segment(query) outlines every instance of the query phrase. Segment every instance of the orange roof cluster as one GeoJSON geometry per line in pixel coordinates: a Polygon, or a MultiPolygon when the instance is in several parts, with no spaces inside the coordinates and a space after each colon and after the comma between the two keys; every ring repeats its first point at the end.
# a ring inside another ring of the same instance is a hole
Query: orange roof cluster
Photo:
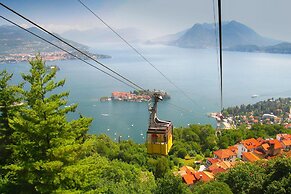
{"type": "Polygon", "coordinates": [[[235,166],[237,162],[236,161],[232,162],[225,161],[221,161],[221,162],[216,163],[212,165],[207,169],[214,174],[221,173],[219,172],[224,172],[230,168],[231,168],[235,166]]]}
{"type": "Polygon", "coordinates": [[[244,159],[245,159],[250,162],[254,162],[258,160],[260,160],[260,158],[256,156],[256,155],[251,152],[246,152],[242,153],[244,159]]]}
{"type": "Polygon", "coordinates": [[[236,156],[236,154],[229,149],[222,149],[220,150],[214,151],[214,154],[220,159],[230,158],[232,156],[236,156]]]}
{"type": "Polygon", "coordinates": [[[150,100],[151,98],[150,96],[146,95],[138,95],[127,92],[122,92],[114,91],[116,92],[112,92],[112,97],[114,98],[129,99],[145,99],[150,100]]]}
{"type": "Polygon", "coordinates": [[[192,167],[188,166],[185,166],[181,167],[179,172],[176,174],[179,174],[187,185],[191,185],[198,181],[209,181],[213,179],[214,179],[214,177],[213,173],[204,171],[199,172],[194,170],[192,167]]]}
{"type": "Polygon", "coordinates": [[[251,139],[247,139],[242,141],[241,142],[247,150],[250,150],[256,148],[262,144],[257,140],[253,138],[249,138],[251,139]]]}

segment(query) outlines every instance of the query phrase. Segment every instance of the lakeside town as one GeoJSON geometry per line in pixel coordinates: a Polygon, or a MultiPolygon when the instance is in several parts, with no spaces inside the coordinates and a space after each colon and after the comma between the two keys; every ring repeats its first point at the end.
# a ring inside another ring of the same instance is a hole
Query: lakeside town
{"type": "MultiPolygon", "coordinates": [[[[19,53],[15,54],[10,54],[0,55],[0,64],[7,63],[16,63],[31,60],[29,59],[35,58],[35,53],[19,53]]],[[[45,61],[49,61],[68,60],[72,60],[77,58],[71,55],[65,52],[61,51],[55,51],[53,52],[41,52],[40,54],[45,61]]],[[[86,54],[94,59],[101,59],[110,58],[110,56],[106,55],[97,54],[93,54],[87,51],[85,51],[86,54]]],[[[70,52],[74,55],[81,59],[85,60],[89,59],[87,57],[83,55],[78,52],[70,52]]]]}
{"type": "Polygon", "coordinates": [[[282,125],[286,128],[291,128],[291,98],[281,98],[275,99],[271,98],[264,101],[256,102],[258,103],[252,104],[244,105],[226,108],[220,113],[211,113],[207,115],[210,117],[215,118],[220,129],[232,129],[243,125],[247,127],[247,128],[251,128],[252,125],[257,124],[264,124],[271,125],[275,124],[282,125]]]}

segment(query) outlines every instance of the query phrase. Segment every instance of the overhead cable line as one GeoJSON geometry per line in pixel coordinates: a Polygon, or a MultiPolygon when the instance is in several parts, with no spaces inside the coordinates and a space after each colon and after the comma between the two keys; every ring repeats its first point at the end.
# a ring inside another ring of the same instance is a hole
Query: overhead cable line
{"type": "Polygon", "coordinates": [[[223,105],[223,64],[222,57],[223,59],[222,51],[223,47],[222,49],[222,29],[221,12],[221,0],[218,0],[218,11],[219,27],[219,45],[220,61],[219,59],[220,65],[220,95],[221,105],[220,109],[221,107],[221,111],[222,113],[223,105]]]}
{"type": "Polygon", "coordinates": [[[117,36],[124,42],[135,52],[145,61],[157,71],[170,83],[188,98],[192,103],[197,104],[190,96],[179,87],[172,81],[161,71],[152,63],[140,52],[131,44],[124,38],[115,30],[108,24],[99,16],[94,12],[86,5],[80,0],[78,0],[80,3],[82,5],[97,18],[106,26],[117,36]]]}
{"type": "Polygon", "coordinates": [[[92,64],[85,60],[81,58],[76,55],[73,54],[66,50],[51,42],[42,37],[27,29],[4,17],[0,15],[0,19],[1,18],[14,25],[31,34],[51,45],[59,49],[76,58],[87,64],[92,67],[98,70],[115,79],[120,82],[121,82],[134,89],[138,89],[137,88],[118,78],[103,70],[92,64]]]}
{"type": "Polygon", "coordinates": [[[218,76],[218,82],[217,82],[219,89],[219,94],[220,92],[220,74],[219,59],[218,43],[218,39],[217,24],[216,11],[215,0],[212,0],[213,9],[213,13],[214,27],[215,44],[216,58],[215,56],[216,60],[216,61],[218,76]]]}
{"type": "Polygon", "coordinates": [[[88,58],[92,60],[108,70],[125,80],[136,87],[137,88],[141,90],[146,90],[144,89],[130,80],[125,77],[119,73],[113,70],[97,60],[92,57],[74,46],[65,41],[59,37],[52,33],[47,30],[29,19],[12,9],[0,2],[0,5],[8,10],[22,18],[40,29],[57,39],[70,47],[74,49],[88,58]]]}

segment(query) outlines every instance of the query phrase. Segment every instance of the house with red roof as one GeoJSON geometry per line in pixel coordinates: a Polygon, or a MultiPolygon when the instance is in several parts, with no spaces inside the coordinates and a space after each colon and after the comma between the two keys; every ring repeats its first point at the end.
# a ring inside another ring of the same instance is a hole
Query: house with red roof
{"type": "Polygon", "coordinates": [[[214,154],[214,158],[220,159],[222,161],[235,161],[236,157],[236,154],[229,149],[220,149],[222,150],[218,150],[213,152],[214,154]]]}
{"type": "Polygon", "coordinates": [[[200,171],[202,172],[198,172],[194,173],[194,177],[195,177],[197,181],[201,181],[206,182],[210,181],[214,179],[214,174],[210,172],[204,171],[200,171]]]}
{"type": "Polygon", "coordinates": [[[251,139],[247,139],[242,141],[238,144],[238,149],[237,156],[238,158],[242,158],[242,154],[245,152],[251,152],[253,151],[261,145],[261,143],[257,140],[254,138],[249,138],[251,139]]]}
{"type": "Polygon", "coordinates": [[[207,158],[206,163],[206,165],[207,167],[212,165],[218,162],[221,162],[221,160],[217,158],[207,158]]]}
{"type": "Polygon", "coordinates": [[[283,144],[282,146],[281,142],[276,139],[272,140],[269,140],[268,142],[270,147],[269,147],[268,151],[268,155],[271,156],[275,156],[279,154],[279,152],[280,154],[283,148],[283,144]]]}
{"type": "Polygon", "coordinates": [[[283,147],[284,150],[287,151],[291,150],[291,140],[282,140],[281,143],[283,147]]]}
{"type": "Polygon", "coordinates": [[[230,162],[226,161],[220,161],[222,162],[218,162],[210,166],[209,166],[207,170],[212,173],[215,174],[219,173],[224,172],[233,166],[234,165],[230,162]]]}
{"type": "Polygon", "coordinates": [[[195,175],[191,174],[186,173],[186,174],[182,176],[183,181],[188,185],[190,185],[194,184],[197,180],[194,176],[195,175]]]}

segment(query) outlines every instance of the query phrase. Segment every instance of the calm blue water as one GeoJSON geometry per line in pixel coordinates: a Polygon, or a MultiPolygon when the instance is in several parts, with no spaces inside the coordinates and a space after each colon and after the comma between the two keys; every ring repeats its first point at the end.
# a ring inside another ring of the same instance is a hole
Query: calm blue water
{"type": "MultiPolygon", "coordinates": [[[[160,102],[158,109],[159,118],[173,121],[175,127],[186,126],[190,123],[214,124],[214,120],[207,117],[207,113],[219,110],[219,85],[217,60],[215,50],[201,50],[152,45],[137,45],[138,49],[159,69],[194,100],[194,103],[185,96],[131,50],[127,49],[124,45],[101,45],[93,50],[97,53],[111,55],[112,59],[105,59],[101,61],[136,83],[147,89],[161,89],[169,92],[172,98],[169,103],[160,102]],[[168,103],[184,108],[182,112],[168,103]]],[[[128,91],[132,89],[77,60],[67,61],[46,62],[50,65],[58,65],[61,69],[58,73],[58,79],[66,78],[65,90],[70,91],[69,103],[79,103],[78,111],[69,117],[77,117],[79,112],[86,116],[94,118],[90,133],[105,133],[114,139],[121,135],[123,140],[130,138],[140,143],[144,141],[149,116],[147,103],[111,102],[99,102],[100,96],[110,96],[112,91],[128,91]]],[[[251,53],[224,52],[224,107],[249,103],[254,103],[272,97],[284,97],[291,96],[291,55],[251,53]],[[258,98],[250,98],[254,94],[259,94],[258,98]]],[[[29,67],[26,62],[17,64],[0,65],[0,69],[6,69],[15,75],[14,81],[20,80],[20,72],[27,72],[29,67]]]]}

